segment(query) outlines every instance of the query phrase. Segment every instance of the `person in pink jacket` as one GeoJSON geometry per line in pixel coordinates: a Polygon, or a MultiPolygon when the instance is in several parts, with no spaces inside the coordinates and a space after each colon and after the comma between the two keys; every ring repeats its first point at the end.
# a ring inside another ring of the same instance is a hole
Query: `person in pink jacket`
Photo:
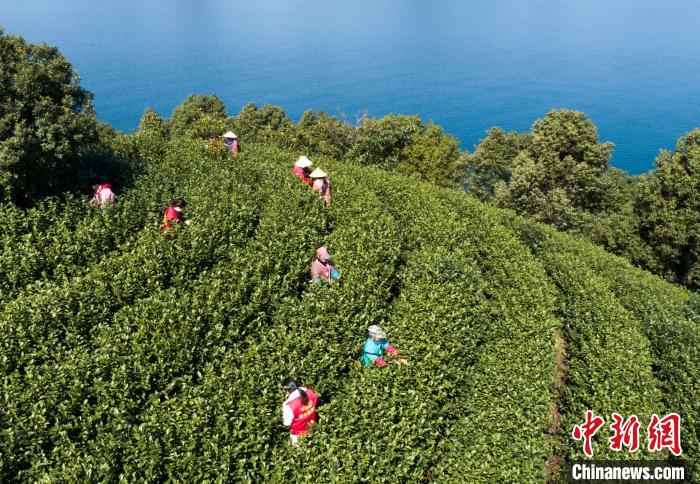
{"type": "Polygon", "coordinates": [[[300,156],[300,157],[295,164],[291,172],[300,180],[309,185],[313,185],[313,181],[309,177],[311,171],[310,168],[312,166],[312,162],[305,156],[300,156]]]}
{"type": "Polygon", "coordinates": [[[327,207],[330,206],[331,196],[331,191],[328,176],[322,169],[316,168],[309,176],[313,181],[312,187],[314,191],[318,193],[321,199],[325,201],[327,207]]]}
{"type": "Polygon", "coordinates": [[[325,247],[320,247],[316,252],[316,258],[312,264],[311,269],[311,280],[318,285],[325,283],[332,283],[340,278],[340,272],[333,266],[330,255],[325,247]]]}
{"type": "Polygon", "coordinates": [[[225,144],[227,151],[231,152],[235,158],[237,157],[240,151],[240,144],[238,138],[236,134],[228,130],[223,136],[225,144]]]}
{"type": "Polygon", "coordinates": [[[93,195],[90,201],[102,208],[115,202],[116,198],[115,194],[111,189],[111,184],[104,182],[97,178],[93,178],[91,181],[91,186],[93,193],[93,195]]]}

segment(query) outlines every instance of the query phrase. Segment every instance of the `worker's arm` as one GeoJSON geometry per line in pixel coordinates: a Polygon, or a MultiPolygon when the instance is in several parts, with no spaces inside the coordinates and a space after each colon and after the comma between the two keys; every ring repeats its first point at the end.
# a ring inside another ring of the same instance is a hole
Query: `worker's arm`
{"type": "Polygon", "coordinates": [[[291,426],[294,417],[293,413],[291,409],[288,404],[283,404],[283,424],[286,426],[291,426]]]}
{"type": "Polygon", "coordinates": [[[404,358],[399,356],[397,351],[396,348],[391,345],[387,343],[387,345],[385,349],[385,351],[399,362],[403,364],[407,364],[407,360],[404,358]]]}

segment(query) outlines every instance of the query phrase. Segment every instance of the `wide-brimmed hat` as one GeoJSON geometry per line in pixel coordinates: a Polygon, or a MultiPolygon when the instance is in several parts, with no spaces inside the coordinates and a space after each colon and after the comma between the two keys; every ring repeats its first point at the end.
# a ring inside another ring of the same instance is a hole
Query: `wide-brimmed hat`
{"type": "Polygon", "coordinates": [[[327,175],[324,171],[319,168],[317,168],[308,176],[311,178],[323,178],[327,177],[327,175]]]}
{"type": "Polygon", "coordinates": [[[317,257],[325,260],[329,260],[331,257],[326,247],[324,246],[319,248],[318,248],[316,252],[317,257]]]}
{"type": "Polygon", "coordinates": [[[376,325],[373,325],[368,328],[368,332],[371,337],[377,337],[381,339],[386,339],[387,336],[386,333],[380,326],[376,325]]]}
{"type": "Polygon", "coordinates": [[[227,131],[223,136],[224,138],[237,139],[237,135],[234,133],[230,131],[227,131]]]}
{"type": "Polygon", "coordinates": [[[296,167],[305,168],[311,167],[313,163],[305,156],[300,156],[298,160],[296,161],[295,165],[296,167]]]}

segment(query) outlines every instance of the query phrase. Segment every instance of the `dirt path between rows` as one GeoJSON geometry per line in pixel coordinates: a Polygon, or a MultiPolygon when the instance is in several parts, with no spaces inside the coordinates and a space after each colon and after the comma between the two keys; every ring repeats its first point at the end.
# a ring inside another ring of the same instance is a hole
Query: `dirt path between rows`
{"type": "Polygon", "coordinates": [[[555,360],[556,366],[553,385],[552,397],[552,401],[550,409],[552,417],[552,426],[547,430],[553,445],[553,452],[547,459],[547,473],[546,482],[551,483],[556,481],[556,477],[564,464],[564,460],[556,454],[557,447],[561,439],[561,430],[560,425],[561,419],[561,415],[558,403],[564,390],[565,384],[565,375],[568,368],[568,364],[566,358],[566,342],[563,330],[559,329],[553,333],[555,360]]]}

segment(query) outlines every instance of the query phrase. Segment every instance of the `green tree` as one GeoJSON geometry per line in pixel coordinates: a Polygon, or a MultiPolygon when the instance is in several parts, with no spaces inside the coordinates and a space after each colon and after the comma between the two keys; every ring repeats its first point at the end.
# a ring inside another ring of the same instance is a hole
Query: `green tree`
{"type": "Polygon", "coordinates": [[[595,126],[584,113],[568,110],[552,110],[542,119],[535,122],[529,135],[520,135],[513,133],[506,134],[501,130],[491,130],[488,137],[470,158],[470,180],[476,180],[476,185],[469,188],[485,199],[493,192],[493,201],[496,205],[511,209],[562,229],[575,227],[584,213],[599,213],[605,208],[608,184],[606,180],[608,164],[614,145],[608,142],[601,143],[595,126]]]}
{"type": "Polygon", "coordinates": [[[321,111],[315,114],[312,110],[307,110],[302,116],[297,126],[299,150],[311,155],[318,154],[341,160],[352,146],[353,127],[348,123],[321,111]]]}
{"type": "Polygon", "coordinates": [[[170,132],[171,136],[177,137],[182,136],[187,136],[189,129],[201,119],[206,117],[211,120],[225,120],[227,117],[226,109],[224,104],[219,97],[214,94],[210,95],[200,94],[191,94],[185,101],[174,109],[172,114],[166,125],[170,132]]]}
{"type": "Polygon", "coordinates": [[[163,120],[152,108],[147,107],[139,122],[139,128],[134,137],[136,144],[141,155],[148,161],[155,162],[163,156],[168,136],[168,133],[163,120]]]}
{"type": "Polygon", "coordinates": [[[79,78],[72,66],[57,49],[44,44],[38,45],[27,44],[23,38],[7,35],[0,28],[0,200],[11,200],[24,205],[41,196],[61,190],[63,177],[83,148],[97,141],[97,132],[94,112],[90,104],[93,95],[79,86],[79,78]]]}
{"type": "Polygon", "coordinates": [[[249,102],[236,117],[235,121],[238,131],[238,135],[243,144],[250,143],[271,143],[285,148],[294,146],[296,137],[296,127],[292,121],[288,117],[283,109],[277,106],[271,105],[266,105],[262,108],[258,108],[255,104],[249,102]]]}
{"type": "Polygon", "coordinates": [[[467,170],[465,184],[465,189],[482,200],[487,200],[494,195],[496,185],[500,182],[509,182],[514,160],[521,151],[528,149],[531,143],[530,133],[518,133],[514,131],[506,133],[501,127],[493,127],[487,131],[487,136],[476,148],[475,152],[467,157],[467,170]]]}
{"type": "Polygon", "coordinates": [[[350,160],[365,165],[374,165],[389,171],[416,176],[442,186],[454,186],[461,182],[464,174],[465,160],[460,150],[458,141],[453,137],[444,133],[443,129],[431,123],[424,125],[418,116],[410,116],[390,114],[380,119],[363,118],[357,128],[354,144],[347,156],[350,160]]]}
{"type": "Polygon", "coordinates": [[[650,269],[684,285],[695,287],[700,286],[700,129],[696,129],[678,139],[674,152],[662,150],[656,160],[656,170],[644,179],[637,201],[636,210],[640,218],[640,234],[649,247],[652,256],[646,260],[638,261],[650,269]]]}
{"type": "Polygon", "coordinates": [[[416,174],[421,178],[436,185],[450,187],[459,186],[464,179],[466,164],[466,154],[462,153],[457,139],[445,133],[441,127],[430,122],[427,126],[422,126],[421,130],[414,134],[412,141],[403,151],[408,161],[397,168],[398,173],[404,171],[410,174],[416,174]]]}

